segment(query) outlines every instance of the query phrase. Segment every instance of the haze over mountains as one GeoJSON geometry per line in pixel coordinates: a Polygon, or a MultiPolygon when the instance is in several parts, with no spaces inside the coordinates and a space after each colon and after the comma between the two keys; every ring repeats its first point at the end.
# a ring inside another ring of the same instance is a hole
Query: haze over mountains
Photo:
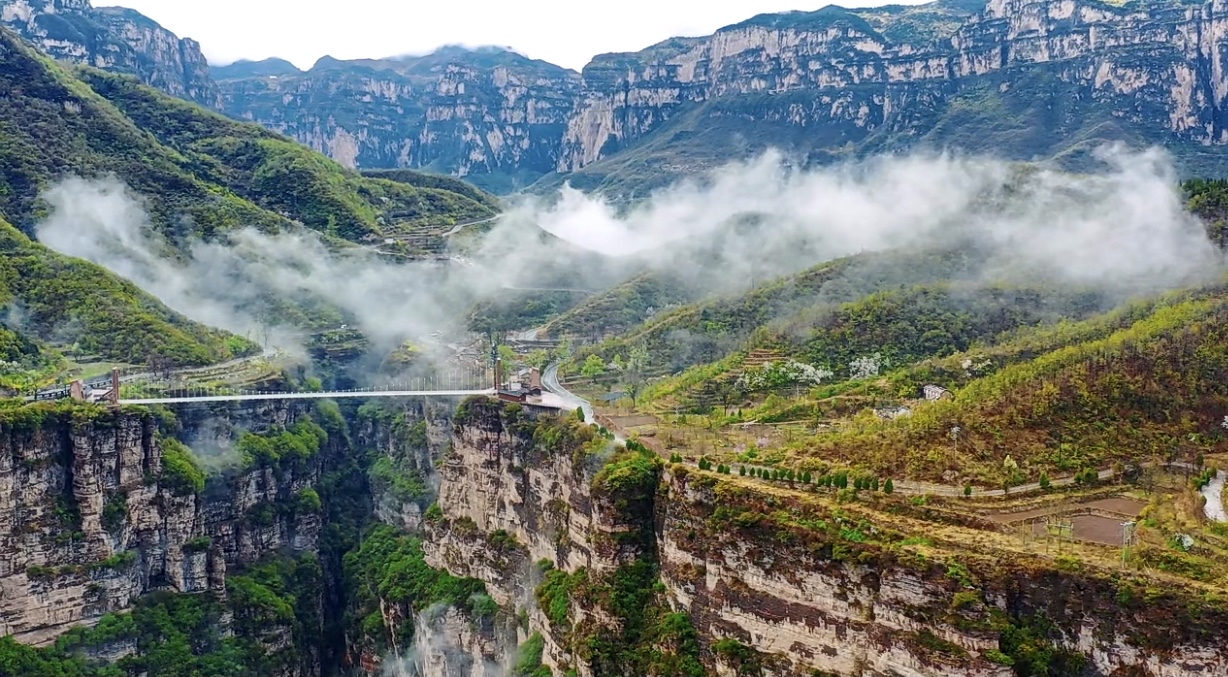
{"type": "Polygon", "coordinates": [[[84,0],[0,0],[0,19],[52,55],[137,75],[163,90],[282,132],[348,166],[366,169],[408,167],[453,174],[500,193],[525,188],[548,189],[568,180],[578,187],[630,198],[674,180],[777,146],[807,165],[917,147],[948,148],[1026,160],[1055,158],[1066,167],[1086,167],[1091,149],[1106,139],[1138,145],[1162,143],[1173,152],[1184,175],[1207,175],[1223,156],[1228,79],[1218,66],[1228,30],[1228,11],[1219,3],[1107,3],[1090,0],[946,0],[920,5],[759,15],[705,37],[670,39],[636,53],[599,55],[579,73],[497,48],[446,48],[422,57],[342,61],[324,57],[306,73],[285,61],[242,62],[208,70],[196,42],[179,39],[136,12],[93,8],[84,0]]]}

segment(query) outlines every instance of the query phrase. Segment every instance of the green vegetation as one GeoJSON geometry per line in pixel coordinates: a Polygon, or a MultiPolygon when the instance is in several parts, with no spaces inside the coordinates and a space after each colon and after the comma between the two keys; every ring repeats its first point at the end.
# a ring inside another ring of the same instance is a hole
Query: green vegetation
{"type": "Polygon", "coordinates": [[[236,446],[247,466],[283,468],[300,464],[314,457],[328,440],[328,433],[318,424],[310,420],[305,420],[294,424],[289,428],[276,428],[264,433],[243,433],[236,446]]]}
{"type": "Polygon", "coordinates": [[[697,291],[689,289],[685,281],[650,273],[638,276],[601,293],[590,297],[546,323],[543,328],[546,334],[553,336],[602,336],[607,333],[627,331],[650,318],[651,314],[667,311],[674,306],[693,302],[698,295],[697,291]]]}
{"type": "Polygon", "coordinates": [[[19,644],[10,637],[0,638],[0,674],[22,677],[190,677],[258,677],[298,669],[312,663],[311,653],[303,655],[292,645],[270,653],[265,643],[278,638],[278,632],[289,631],[296,645],[310,652],[318,645],[320,620],[315,598],[322,580],[322,570],[313,555],[295,559],[274,559],[228,577],[226,601],[214,596],[155,593],[141,598],[129,613],[105,615],[94,628],[75,628],[59,638],[53,646],[39,649],[19,644]],[[130,644],[137,652],[110,665],[89,661],[83,652],[130,644]],[[226,612],[233,613],[232,635],[222,621],[226,612]]]}
{"type": "Polygon", "coordinates": [[[420,188],[440,189],[461,195],[486,206],[495,211],[499,211],[503,208],[499,199],[467,182],[448,175],[435,174],[406,169],[387,170],[383,169],[362,171],[364,176],[377,179],[384,179],[420,188]]]}
{"type": "Polygon", "coordinates": [[[587,357],[596,353],[604,363],[637,349],[647,355],[646,374],[694,368],[648,388],[640,395],[644,402],[656,402],[668,396],[670,405],[706,403],[738,397],[735,392],[764,387],[737,383],[749,353],[760,351],[777,356],[769,361],[790,357],[812,367],[814,379],[794,382],[808,388],[820,380],[846,379],[866,371],[863,362],[873,362],[873,370],[951,354],[995,339],[1020,328],[1052,323],[1064,318],[1083,318],[1106,309],[1104,295],[1089,291],[1015,287],[947,282],[972,273],[986,254],[974,248],[961,246],[927,251],[870,253],[826,263],[797,275],[781,278],[741,296],[706,301],[663,313],[619,337],[581,352],[570,372],[599,375],[587,357]],[[727,399],[718,392],[726,386],[731,391],[727,399]]]}
{"type": "MultiPolygon", "coordinates": [[[[25,318],[24,327],[41,341],[76,345],[78,350],[121,362],[196,365],[222,361],[258,350],[255,344],[190,321],[171,310],[129,282],[96,265],[58,254],[24,236],[0,217],[0,301],[20,308],[25,318]]],[[[34,346],[7,329],[0,336],[0,347],[16,357],[38,353],[34,346]]]]}
{"type": "Polygon", "coordinates": [[[424,610],[434,604],[441,603],[476,612],[479,617],[485,613],[485,587],[479,580],[458,578],[431,568],[425,562],[419,539],[401,534],[388,525],[376,524],[365,533],[359,547],[344,556],[345,583],[350,605],[347,611],[348,623],[353,629],[382,647],[391,646],[393,637],[405,642],[413,636],[413,612],[424,610]],[[387,618],[381,610],[381,602],[399,609],[400,627],[387,627],[387,618]]]}
{"type": "MultiPolygon", "coordinates": [[[[154,227],[174,247],[184,248],[196,238],[215,239],[236,228],[252,227],[271,232],[309,227],[332,239],[362,240],[373,236],[410,232],[493,215],[492,199],[469,188],[454,193],[455,185],[423,186],[365,177],[258,125],[235,121],[139,84],[135,79],[86,68],[67,70],[5,31],[0,34],[0,90],[11,93],[0,102],[0,247],[5,255],[0,271],[0,302],[19,308],[29,327],[0,329],[0,352],[11,352],[29,338],[73,347],[80,353],[122,363],[180,366],[215,363],[255,351],[254,344],[185,320],[130,284],[91,264],[60,256],[24,238],[49,211],[39,196],[56,182],[72,175],[88,179],[117,178],[141,201],[154,227]]],[[[304,327],[333,326],[346,321],[305,292],[282,299],[262,298],[261,315],[304,327]]],[[[0,386],[28,389],[30,380],[47,380],[55,359],[52,355],[22,365],[17,374],[0,373],[0,386]]]]}
{"type": "Polygon", "coordinates": [[[545,575],[536,592],[538,603],[556,629],[598,674],[636,674],[657,677],[701,677],[706,674],[699,660],[698,638],[687,614],[669,612],[662,597],[664,590],[658,579],[656,566],[651,559],[642,558],[605,576],[593,577],[584,569],[569,574],[552,568],[548,562],[538,563],[545,575]],[[589,611],[599,609],[618,621],[618,630],[586,624],[575,625],[570,610],[574,607],[589,611]]]}
{"type": "Polygon", "coordinates": [[[207,237],[241,225],[280,230],[297,221],[322,232],[354,239],[401,222],[412,224],[492,215],[491,205],[444,188],[418,187],[381,179],[368,179],[255,124],[237,122],[143,86],[132,78],[81,67],[70,73],[5,32],[0,38],[0,87],[17,94],[0,103],[0,187],[0,214],[27,230],[39,215],[38,192],[67,172],[89,177],[113,174],[147,200],[153,221],[175,242],[181,242],[187,228],[207,237]]]}
{"type": "Polygon", "coordinates": [[[416,468],[408,467],[404,460],[399,461],[383,455],[371,465],[371,481],[378,487],[387,487],[393,497],[402,502],[421,501],[430,497],[430,490],[424,479],[416,468]]]}
{"type": "Polygon", "coordinates": [[[204,491],[206,481],[204,472],[200,467],[191,450],[179,440],[164,436],[161,440],[161,446],[163,451],[161,476],[158,478],[159,484],[180,495],[199,494],[204,491]]]}
{"type": "Polygon", "coordinates": [[[996,662],[1013,666],[1017,677],[1058,677],[1081,674],[1086,666],[1086,659],[1083,655],[1056,646],[1053,641],[1060,638],[1054,634],[1058,631],[1051,621],[1038,615],[1015,623],[1001,623],[1000,651],[995,656],[996,662]]]}
{"type": "Polygon", "coordinates": [[[905,467],[912,477],[933,477],[949,466],[981,473],[982,481],[993,487],[1001,483],[1005,456],[1027,461],[1035,481],[1041,472],[1065,475],[1105,467],[1115,461],[1132,462],[1200,449],[1200,444],[1219,444],[1225,432],[1219,425],[1228,404],[1228,395],[1217,376],[1228,358],[1218,347],[1228,334],[1228,297],[1218,293],[1207,298],[1175,298],[1122,329],[1064,345],[968,382],[954,400],[930,403],[907,417],[889,421],[865,421],[809,442],[807,454],[834,461],[853,460],[879,472],[905,467]],[[1125,421],[1125,425],[1103,426],[1105,420],[1125,421]]]}
{"type": "Polygon", "coordinates": [[[122,525],[127,515],[127,506],[126,495],[122,493],[117,493],[107,498],[104,506],[101,520],[105,529],[112,532],[122,525]]]}
{"type": "Polygon", "coordinates": [[[511,673],[512,677],[552,677],[552,673],[548,667],[542,665],[542,655],[544,648],[544,639],[541,634],[535,632],[518,648],[517,657],[511,673]]]}

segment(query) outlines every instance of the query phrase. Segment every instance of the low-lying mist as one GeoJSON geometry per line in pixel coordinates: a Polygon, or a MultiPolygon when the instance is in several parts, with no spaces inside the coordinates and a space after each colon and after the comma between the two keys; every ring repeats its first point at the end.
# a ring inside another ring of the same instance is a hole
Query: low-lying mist
{"type": "MultiPolygon", "coordinates": [[[[1213,277],[1221,271],[1222,259],[1198,220],[1186,212],[1171,162],[1161,150],[1134,152],[1111,146],[1100,151],[1103,172],[1076,176],[1041,167],[946,155],[887,157],[810,171],[787,168],[777,152],[729,165],[699,180],[684,182],[624,211],[600,197],[565,189],[552,204],[525,198],[510,209],[462,264],[387,261],[366,248],[330,248],[312,231],[272,234],[242,228],[210,241],[193,239],[177,249],[154,230],[138,199],[113,180],[66,179],[44,193],[50,214],[37,228],[37,238],[56,251],[93,261],[129,279],[176,310],[196,320],[243,334],[260,325],[269,299],[320,299],[340,309],[382,349],[433,331],[459,332],[471,304],[497,297],[509,287],[600,289],[642,271],[656,271],[713,294],[745,288],[746,282],[790,274],[834,258],[867,251],[938,246],[959,240],[973,242],[990,253],[978,274],[988,279],[1016,278],[1032,283],[1065,283],[1097,287],[1127,295],[1152,292],[1213,277]]],[[[286,331],[271,338],[275,344],[295,345],[302,332],[286,331]]]]}
{"type": "Polygon", "coordinates": [[[937,155],[882,157],[811,171],[790,169],[774,151],[746,163],[731,164],[700,180],[687,181],[625,211],[599,197],[566,188],[551,206],[527,202],[507,217],[534,221],[562,239],[590,249],[641,262],[659,270],[711,277],[711,285],[794,272],[843,255],[901,247],[919,248],[963,238],[995,252],[985,276],[1023,275],[1028,281],[1072,282],[1146,292],[1187,283],[1216,272],[1223,261],[1199,221],[1185,210],[1171,159],[1160,149],[1132,152],[1116,145],[1100,148],[1101,174],[1073,175],[1052,169],[980,158],[937,155]]]}

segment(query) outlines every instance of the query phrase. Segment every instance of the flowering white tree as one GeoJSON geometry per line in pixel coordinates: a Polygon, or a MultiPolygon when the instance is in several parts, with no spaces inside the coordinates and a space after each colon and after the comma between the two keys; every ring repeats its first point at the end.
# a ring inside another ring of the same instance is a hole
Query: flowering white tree
{"type": "Polygon", "coordinates": [[[850,378],[855,380],[877,376],[882,368],[888,364],[888,360],[885,359],[879,351],[872,355],[859,357],[853,360],[849,365],[850,371],[850,378]]]}
{"type": "Polygon", "coordinates": [[[781,363],[769,362],[744,372],[735,385],[740,389],[746,391],[753,391],[799,385],[817,385],[834,375],[832,371],[825,368],[815,366],[790,359],[781,363]]]}

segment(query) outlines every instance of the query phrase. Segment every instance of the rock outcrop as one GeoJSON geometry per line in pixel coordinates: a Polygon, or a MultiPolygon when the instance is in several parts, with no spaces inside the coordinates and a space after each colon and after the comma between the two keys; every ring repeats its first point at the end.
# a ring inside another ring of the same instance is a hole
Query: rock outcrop
{"type": "Polygon", "coordinates": [[[215,109],[221,108],[221,97],[199,44],[193,40],[180,38],[138,12],[118,7],[93,8],[88,0],[0,0],[0,25],[14,30],[46,53],[57,59],[137,76],[146,83],[181,98],[215,109]]]}
{"type": "Polygon", "coordinates": [[[275,511],[272,506],[287,504],[315,482],[318,469],[279,473],[267,468],[238,471],[212,478],[201,493],[183,484],[182,464],[168,469],[156,419],[145,413],[87,407],[51,409],[33,407],[10,412],[0,424],[0,635],[11,635],[24,643],[44,644],[75,625],[90,625],[109,612],[125,610],[142,594],[156,590],[224,593],[227,567],[251,563],[272,552],[314,550],[321,526],[318,513],[275,511]]]}
{"type": "Polygon", "coordinates": [[[1054,639],[1060,649],[1084,656],[1092,675],[1147,674],[1187,677],[1222,673],[1228,666],[1228,648],[1211,639],[1228,620],[1222,611],[1206,609],[1192,616],[1179,599],[1156,597],[1137,609],[1124,603],[1113,579],[1088,572],[1058,571],[1037,559],[969,556],[953,563],[917,553],[859,545],[859,538],[830,540],[831,529],[859,529],[851,514],[815,513],[823,508],[772,497],[773,508],[797,523],[772,521],[763,513],[765,497],[678,466],[665,467],[652,493],[647,517],[628,494],[610,497],[611,477],[630,478],[632,465],[604,475],[576,461],[593,456],[578,451],[577,438],[521,409],[470,403],[458,418],[452,448],[441,467],[440,514],[427,524],[424,545],[431,565],[481,579],[501,606],[525,613],[527,631],[544,637],[543,663],[564,674],[596,675],[594,647],[616,642],[629,624],[610,614],[605,605],[634,561],[651,567],[661,588],[656,603],[686,616],[695,629],[701,660],[710,674],[833,675],[898,675],[910,677],[1008,677],[1014,673],[999,652],[1002,623],[1014,618],[1046,617],[1058,629],[1054,639]],[[531,593],[542,581],[539,559],[581,582],[551,583],[553,587],[577,586],[562,626],[556,596],[547,609],[540,608],[531,593]]]}

